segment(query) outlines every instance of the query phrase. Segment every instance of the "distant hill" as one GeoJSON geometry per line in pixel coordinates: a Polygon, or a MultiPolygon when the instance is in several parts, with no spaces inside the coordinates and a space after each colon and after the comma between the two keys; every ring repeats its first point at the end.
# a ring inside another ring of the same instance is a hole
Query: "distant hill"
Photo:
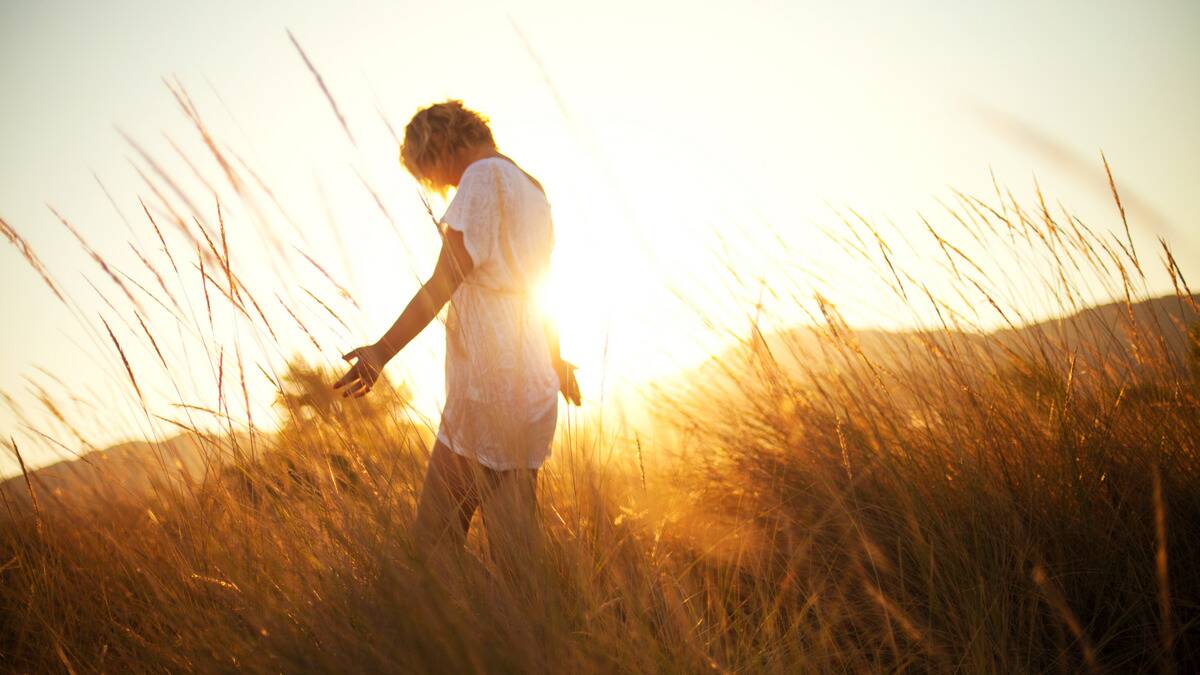
{"type": "Polygon", "coordinates": [[[1031,362],[1064,364],[1069,355],[1075,357],[1077,373],[1102,370],[1119,378],[1135,377],[1154,367],[1186,368],[1192,351],[1188,330],[1200,324],[1200,294],[1187,299],[1169,295],[1128,305],[1112,303],[1091,307],[1066,316],[986,333],[963,331],[894,331],[849,329],[837,336],[838,347],[831,346],[828,327],[803,326],[770,333],[710,358],[705,364],[665,380],[656,388],[667,392],[700,394],[733,393],[737,379],[756,376],[756,362],[764,359],[799,379],[847,367],[847,359],[863,359],[884,369],[909,370],[933,361],[949,359],[971,366],[982,363],[1005,364],[1019,359],[1031,362]],[[857,349],[845,349],[846,344],[853,344],[857,349]]]}
{"type": "MultiPolygon", "coordinates": [[[[178,488],[203,479],[207,471],[217,469],[232,453],[228,442],[221,443],[188,433],[184,433],[159,442],[131,441],[88,453],[77,459],[55,463],[30,472],[30,476],[40,499],[72,499],[103,495],[110,497],[139,496],[156,489],[178,488]]],[[[29,496],[24,476],[19,474],[0,483],[0,497],[28,504],[29,496]]],[[[246,439],[239,438],[238,443],[244,443],[246,439]]]]}
{"type": "Polygon", "coordinates": [[[1112,303],[1091,307],[1066,317],[1044,321],[1020,328],[998,331],[993,335],[1014,348],[1023,347],[1027,349],[1042,339],[1066,352],[1076,354],[1094,368],[1115,368],[1135,373],[1145,366],[1140,361],[1161,357],[1177,365],[1183,365],[1189,357],[1190,347],[1189,329],[1200,324],[1200,316],[1195,309],[1200,306],[1200,295],[1192,295],[1191,299],[1169,295],[1128,305],[1124,303],[1112,303]]]}

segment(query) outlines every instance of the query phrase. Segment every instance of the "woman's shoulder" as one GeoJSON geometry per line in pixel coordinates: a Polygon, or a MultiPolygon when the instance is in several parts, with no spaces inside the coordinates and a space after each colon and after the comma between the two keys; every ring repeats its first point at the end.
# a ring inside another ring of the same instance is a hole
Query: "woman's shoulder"
{"type": "Polygon", "coordinates": [[[507,171],[507,166],[512,164],[500,157],[484,157],[473,162],[465,169],[461,181],[476,180],[507,171]]]}
{"type": "Polygon", "coordinates": [[[517,178],[527,179],[541,190],[540,184],[511,159],[501,155],[480,158],[472,163],[464,171],[463,180],[467,180],[469,175],[473,181],[497,175],[509,180],[517,178]]]}

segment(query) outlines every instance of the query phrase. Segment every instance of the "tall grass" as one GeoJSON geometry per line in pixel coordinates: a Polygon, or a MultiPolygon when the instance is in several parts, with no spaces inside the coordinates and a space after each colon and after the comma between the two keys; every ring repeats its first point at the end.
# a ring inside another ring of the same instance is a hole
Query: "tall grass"
{"type": "MultiPolygon", "coordinates": [[[[289,251],[272,228],[287,211],[251,168],[214,138],[182,86],[171,88],[249,224],[259,227],[283,279],[319,276],[324,287],[274,298],[238,273],[255,252],[230,249],[227,205],[205,206],[144,153],[143,227],[155,243],[134,251],[142,269],[135,277],[104,259],[64,217],[119,299],[104,297],[109,321],[90,321],[10,224],[0,226],[58,298],[73,309],[144,417],[180,428],[200,449],[195,465],[158,438],[141,457],[150,488],[132,489],[121,478],[131,467],[83,455],[80,481],[57,489],[35,471],[0,496],[0,663],[15,671],[120,672],[166,671],[481,672],[1167,671],[1200,667],[1196,621],[1200,615],[1200,397],[1195,299],[1165,242],[1161,261],[1177,288],[1176,296],[1146,306],[1146,257],[1120,239],[1000,193],[989,200],[962,195],[928,231],[942,258],[897,259],[891,242],[867,221],[847,218],[838,240],[917,314],[937,316],[936,323],[909,333],[856,332],[822,296],[810,327],[765,335],[755,324],[743,342],[654,396],[655,424],[646,428],[567,427],[539,485],[546,547],[519,574],[497,569],[486,552],[493,533],[476,528],[463,554],[432,559],[408,535],[431,437],[401,388],[386,385],[363,401],[341,401],[327,388],[333,372],[298,360],[280,372],[250,364],[242,349],[284,352],[289,330],[327,351],[315,322],[343,331],[357,302],[311,252],[289,251]],[[1083,309],[1095,284],[1118,303],[1082,319],[1031,325],[1021,302],[1032,286],[1064,315],[1083,309]],[[138,376],[156,366],[178,392],[208,391],[165,412],[146,402],[138,376]],[[993,256],[1048,260],[1045,276],[998,275],[967,251],[971,240],[993,256]],[[280,429],[267,432],[255,424],[247,373],[271,382],[280,429]],[[939,297],[923,279],[935,264],[952,270],[951,298],[939,297]],[[201,359],[209,373],[176,365],[182,354],[201,359]],[[989,332],[983,316],[1000,317],[1010,328],[989,332]],[[972,319],[960,299],[982,308],[972,319]],[[236,323],[232,339],[218,327],[236,323]]],[[[71,417],[43,390],[42,400],[66,430],[71,417]]],[[[49,442],[89,449],[82,431],[64,442],[48,431],[49,442]]],[[[317,74],[347,134],[345,119],[317,74]]],[[[782,298],[808,289],[772,289],[782,298]]]]}

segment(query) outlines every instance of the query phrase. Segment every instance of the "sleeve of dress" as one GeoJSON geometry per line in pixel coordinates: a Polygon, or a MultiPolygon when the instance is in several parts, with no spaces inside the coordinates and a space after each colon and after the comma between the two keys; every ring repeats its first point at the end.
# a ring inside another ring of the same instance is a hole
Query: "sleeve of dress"
{"type": "Polygon", "coordinates": [[[491,162],[482,162],[467,169],[461,180],[454,196],[441,221],[448,227],[459,231],[463,234],[465,247],[476,268],[482,267],[492,256],[496,246],[499,217],[500,174],[491,162]]]}

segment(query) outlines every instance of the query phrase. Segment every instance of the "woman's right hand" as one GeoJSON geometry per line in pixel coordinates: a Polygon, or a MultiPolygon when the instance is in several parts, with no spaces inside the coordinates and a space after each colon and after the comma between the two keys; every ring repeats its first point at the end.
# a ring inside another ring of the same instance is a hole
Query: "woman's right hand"
{"type": "Polygon", "coordinates": [[[357,348],[343,355],[343,359],[347,361],[357,360],[346,374],[333,385],[335,389],[345,388],[341,396],[346,397],[360,398],[368,393],[378,378],[384,366],[391,357],[379,343],[357,348]]]}

